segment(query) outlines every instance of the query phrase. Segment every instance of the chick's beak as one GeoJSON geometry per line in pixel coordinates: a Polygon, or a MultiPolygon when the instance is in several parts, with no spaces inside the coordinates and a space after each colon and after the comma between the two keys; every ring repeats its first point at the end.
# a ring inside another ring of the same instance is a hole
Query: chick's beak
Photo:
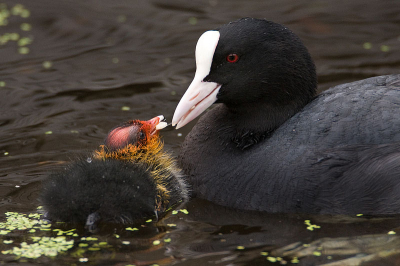
{"type": "Polygon", "coordinates": [[[160,116],[155,117],[147,121],[148,124],[150,124],[151,128],[150,134],[153,135],[160,130],[164,128],[168,125],[166,121],[165,123],[165,119],[164,116],[160,115],[160,116]]]}

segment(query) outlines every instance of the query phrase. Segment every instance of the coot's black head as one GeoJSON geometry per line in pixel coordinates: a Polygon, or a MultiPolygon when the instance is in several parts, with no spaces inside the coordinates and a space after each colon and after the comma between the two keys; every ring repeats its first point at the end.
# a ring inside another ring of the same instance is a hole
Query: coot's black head
{"type": "Polygon", "coordinates": [[[311,100],[315,94],[317,85],[315,67],[309,53],[298,37],[285,26],[270,21],[259,19],[245,18],[225,25],[216,30],[206,32],[200,37],[196,49],[196,62],[197,68],[194,80],[181,100],[174,114],[173,122],[178,128],[183,126],[196,117],[214,102],[224,103],[232,112],[248,112],[251,117],[251,112],[267,112],[284,110],[292,115],[299,110],[311,100]]]}

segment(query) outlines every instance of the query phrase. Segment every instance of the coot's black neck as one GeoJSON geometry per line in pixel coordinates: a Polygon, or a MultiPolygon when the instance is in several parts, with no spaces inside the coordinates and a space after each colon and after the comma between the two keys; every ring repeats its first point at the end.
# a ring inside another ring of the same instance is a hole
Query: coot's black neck
{"type": "Polygon", "coordinates": [[[295,101],[284,104],[273,104],[266,102],[261,102],[242,105],[237,105],[231,106],[224,104],[225,108],[223,108],[226,116],[227,121],[225,122],[232,124],[235,132],[233,136],[230,136],[231,139],[239,149],[246,149],[254,145],[271,136],[275,130],[303,108],[307,104],[313,99],[309,99],[304,99],[301,101],[295,101]]]}

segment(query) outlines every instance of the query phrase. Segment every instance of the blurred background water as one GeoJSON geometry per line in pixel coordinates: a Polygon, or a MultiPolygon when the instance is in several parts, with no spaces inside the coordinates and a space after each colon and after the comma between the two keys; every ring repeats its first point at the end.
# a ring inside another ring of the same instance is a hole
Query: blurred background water
{"type": "MultiPolygon", "coordinates": [[[[162,1],[158,0],[89,0],[85,1],[69,0],[7,0],[0,3],[0,218],[4,220],[6,212],[35,212],[42,179],[50,172],[58,169],[76,157],[83,156],[99,146],[110,128],[128,119],[147,119],[162,114],[170,121],[177,103],[191,81],[195,71],[194,50],[198,37],[205,31],[242,17],[264,18],[284,24],[298,34],[308,48],[317,66],[320,91],[336,85],[369,77],[400,72],[400,2],[396,0],[345,1],[301,0],[229,0],[162,1]]],[[[43,256],[37,260],[19,260],[7,255],[0,260],[9,263],[46,263],[55,265],[80,263],[79,258],[88,257],[88,263],[99,265],[164,265],[171,264],[194,265],[266,265],[286,264],[315,265],[326,263],[338,263],[333,265],[370,265],[395,265],[399,260],[400,242],[395,235],[386,235],[399,225],[399,218],[377,219],[338,217],[313,217],[322,227],[311,232],[303,222],[309,217],[250,213],[226,209],[203,201],[196,200],[188,204],[189,214],[170,215],[157,223],[147,223],[139,237],[123,230],[123,236],[135,245],[121,245],[121,239],[110,239],[116,229],[106,227],[99,236],[108,239],[112,247],[107,251],[88,251],[76,256],[68,252],[51,260],[43,256]],[[154,239],[171,239],[161,245],[153,245],[154,239]]],[[[166,148],[176,154],[182,141],[195,122],[182,129],[163,132],[166,148]]],[[[23,231],[17,237],[28,238],[23,231]]],[[[1,250],[11,248],[2,243],[1,250]]]]}

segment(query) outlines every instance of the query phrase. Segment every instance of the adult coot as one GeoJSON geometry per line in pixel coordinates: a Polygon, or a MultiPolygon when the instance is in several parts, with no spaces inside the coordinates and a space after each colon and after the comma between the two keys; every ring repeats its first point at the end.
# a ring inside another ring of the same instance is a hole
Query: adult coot
{"type": "Polygon", "coordinates": [[[220,103],[202,117],[185,139],[179,159],[180,164],[192,183],[194,195],[227,206],[245,209],[275,212],[392,214],[400,212],[400,75],[381,76],[334,87],[316,96],[317,79],[314,64],[307,50],[297,36],[283,25],[260,19],[244,18],[203,34],[198,41],[196,49],[196,62],[197,68],[194,79],[175,111],[173,122],[178,128],[185,125],[214,103],[220,103]]]}
{"type": "Polygon", "coordinates": [[[98,221],[127,224],[142,218],[147,218],[163,212],[173,205],[188,199],[188,191],[186,183],[172,158],[163,151],[163,143],[159,138],[158,130],[166,126],[162,116],[146,121],[133,120],[120,125],[110,131],[103,145],[88,159],[83,159],[69,165],[62,171],[52,174],[45,180],[42,194],[40,199],[44,207],[45,217],[52,221],[58,221],[80,223],[85,223],[89,226],[94,226],[98,221]]]}

